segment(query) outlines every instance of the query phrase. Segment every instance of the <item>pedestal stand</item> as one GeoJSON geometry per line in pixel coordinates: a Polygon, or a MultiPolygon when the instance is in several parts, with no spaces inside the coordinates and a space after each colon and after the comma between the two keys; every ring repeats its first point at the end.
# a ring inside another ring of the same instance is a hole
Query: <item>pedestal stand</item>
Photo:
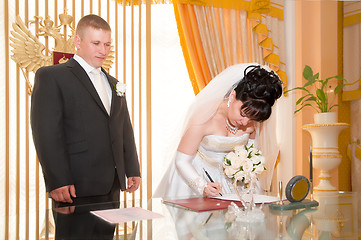
{"type": "Polygon", "coordinates": [[[337,117],[336,113],[318,113],[321,114],[333,114],[333,117],[322,118],[324,115],[320,118],[320,115],[315,114],[315,124],[310,124],[304,125],[302,128],[310,133],[312,138],[313,160],[313,166],[321,171],[319,176],[320,182],[318,186],[314,188],[315,190],[326,191],[333,191],[337,189],[331,185],[330,181],[331,177],[329,171],[338,167],[341,162],[342,157],[338,150],[338,136],[341,131],[350,125],[346,123],[337,123],[337,117]]]}

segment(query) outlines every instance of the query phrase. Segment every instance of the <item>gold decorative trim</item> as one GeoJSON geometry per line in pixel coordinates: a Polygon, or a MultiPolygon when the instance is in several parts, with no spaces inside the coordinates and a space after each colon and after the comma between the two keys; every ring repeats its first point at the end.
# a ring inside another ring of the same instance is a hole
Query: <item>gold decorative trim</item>
{"type": "Polygon", "coordinates": [[[345,89],[342,93],[342,100],[345,101],[352,101],[360,99],[361,95],[361,85],[359,89],[357,89],[349,91],[345,91],[345,89]]]}
{"type": "Polygon", "coordinates": [[[347,123],[334,123],[332,124],[309,124],[302,126],[303,129],[315,127],[322,127],[337,126],[345,126],[349,127],[351,125],[347,123]]]}
{"type": "MultiPolygon", "coordinates": [[[[313,147],[313,150],[318,150],[316,149],[323,150],[329,149],[332,150],[336,150],[338,153],[338,147],[313,147]]],[[[319,153],[318,151],[317,153],[319,153]]],[[[327,153],[329,153],[328,151],[327,153]]]]}
{"type": "MultiPolygon", "coordinates": [[[[338,151],[334,152],[329,152],[331,151],[327,152],[320,152],[316,151],[318,152],[314,151],[313,153],[313,157],[315,155],[323,155],[336,154],[340,154],[338,151]]],[[[337,149],[336,147],[335,149],[337,149]]]]}
{"type": "Polygon", "coordinates": [[[255,0],[248,1],[242,0],[235,1],[233,0],[211,0],[213,1],[207,0],[173,0],[173,4],[187,4],[203,6],[232,9],[240,10],[244,10],[255,13],[267,14],[268,15],[279,19],[284,21],[284,12],[283,10],[284,6],[270,1],[271,0],[261,0],[263,1],[255,0]]]}
{"type": "Polygon", "coordinates": [[[338,154],[337,155],[335,154],[336,155],[328,154],[321,155],[315,154],[313,154],[313,158],[342,158],[342,155],[338,154]]]}

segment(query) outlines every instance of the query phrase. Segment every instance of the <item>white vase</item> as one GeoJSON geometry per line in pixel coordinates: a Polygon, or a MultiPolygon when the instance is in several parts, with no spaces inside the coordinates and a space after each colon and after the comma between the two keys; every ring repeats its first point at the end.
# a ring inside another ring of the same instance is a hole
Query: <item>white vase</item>
{"type": "Polygon", "coordinates": [[[315,190],[326,191],[333,191],[337,189],[330,183],[331,176],[329,173],[329,171],[338,167],[341,162],[342,157],[338,150],[338,136],[341,131],[350,125],[346,123],[337,123],[337,113],[330,112],[328,113],[318,113],[314,115],[315,124],[308,124],[303,126],[303,129],[307,131],[311,134],[312,139],[313,159],[313,167],[320,170],[319,180],[320,180],[319,185],[314,188],[315,190]]]}

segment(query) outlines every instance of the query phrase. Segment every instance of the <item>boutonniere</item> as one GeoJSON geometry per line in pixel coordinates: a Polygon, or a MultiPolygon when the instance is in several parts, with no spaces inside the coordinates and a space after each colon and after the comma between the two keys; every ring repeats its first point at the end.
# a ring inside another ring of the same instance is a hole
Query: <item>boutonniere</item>
{"type": "Polygon", "coordinates": [[[116,85],[114,84],[113,83],[114,87],[115,92],[116,90],[117,96],[123,97],[125,94],[126,86],[127,85],[118,81],[116,85]]]}

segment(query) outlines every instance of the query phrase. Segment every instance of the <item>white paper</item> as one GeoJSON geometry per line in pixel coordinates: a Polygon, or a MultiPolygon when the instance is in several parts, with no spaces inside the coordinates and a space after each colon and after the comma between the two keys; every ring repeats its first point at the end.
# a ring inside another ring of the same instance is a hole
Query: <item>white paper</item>
{"type": "MultiPolygon", "coordinates": [[[[263,203],[269,203],[276,202],[280,200],[279,197],[265,195],[257,194],[253,194],[254,200],[254,201],[256,204],[263,203]]],[[[217,196],[212,198],[215,198],[224,200],[239,201],[240,201],[237,195],[235,194],[223,194],[223,196],[217,196]]]]}
{"type": "Polygon", "coordinates": [[[115,224],[125,222],[137,221],[142,220],[146,220],[163,217],[162,215],[157,213],[137,207],[131,207],[133,208],[112,209],[103,210],[91,211],[91,213],[111,223],[115,224]]]}

